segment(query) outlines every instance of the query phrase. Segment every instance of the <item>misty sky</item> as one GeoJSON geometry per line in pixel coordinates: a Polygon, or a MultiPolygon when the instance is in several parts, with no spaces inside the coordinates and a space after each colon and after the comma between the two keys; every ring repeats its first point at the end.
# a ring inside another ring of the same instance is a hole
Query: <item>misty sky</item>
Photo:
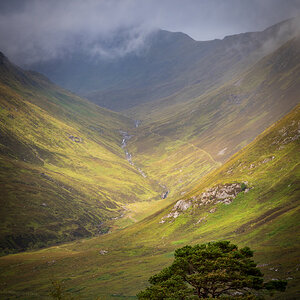
{"type": "Polygon", "coordinates": [[[73,48],[80,47],[94,54],[105,56],[114,56],[123,55],[140,47],[143,43],[148,33],[157,28],[184,32],[197,40],[206,40],[218,38],[222,38],[227,35],[250,31],[258,31],[286,19],[300,15],[300,0],[84,0],[27,0],[0,0],[0,50],[15,62],[20,64],[49,59],[72,52],[73,48]],[[114,48],[107,49],[104,44],[121,32],[127,37],[114,48]]]}

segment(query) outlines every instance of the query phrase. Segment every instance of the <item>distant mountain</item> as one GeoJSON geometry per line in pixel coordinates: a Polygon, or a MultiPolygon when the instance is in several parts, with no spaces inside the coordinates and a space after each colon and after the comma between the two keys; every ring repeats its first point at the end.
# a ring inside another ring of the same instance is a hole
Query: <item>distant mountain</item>
{"type": "Polygon", "coordinates": [[[198,83],[197,96],[217,84],[222,84],[236,74],[275,49],[293,36],[295,29],[294,20],[289,20],[273,26],[261,32],[244,33],[226,37],[222,40],[199,42],[182,33],[174,33],[162,30],[154,32],[148,36],[142,49],[137,53],[130,53],[121,58],[109,59],[102,59],[96,56],[92,57],[78,48],[72,50],[71,54],[61,58],[33,64],[26,67],[43,73],[56,83],[74,92],[86,97],[97,104],[118,111],[124,110],[146,102],[169,96],[182,89],[198,83]]]}
{"type": "Polygon", "coordinates": [[[0,252],[5,253],[50,245],[55,243],[98,234],[106,232],[123,210],[122,206],[127,203],[149,200],[154,198],[159,199],[162,188],[157,184],[142,176],[135,167],[130,165],[121,146],[122,138],[120,130],[126,131],[135,125],[132,120],[88,102],[56,86],[41,74],[25,71],[9,62],[10,61],[0,52],[0,203],[1,207],[0,218],[0,252]]]}

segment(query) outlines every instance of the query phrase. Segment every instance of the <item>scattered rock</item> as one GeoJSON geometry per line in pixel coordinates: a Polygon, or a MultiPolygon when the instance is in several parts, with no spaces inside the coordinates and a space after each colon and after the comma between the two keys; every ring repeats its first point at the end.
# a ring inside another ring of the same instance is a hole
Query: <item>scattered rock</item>
{"type": "Polygon", "coordinates": [[[56,261],[54,260],[46,262],[50,265],[51,264],[55,264],[56,261]]]}
{"type": "Polygon", "coordinates": [[[101,250],[100,249],[99,254],[104,255],[108,253],[108,251],[106,250],[101,250]]]}
{"type": "Polygon", "coordinates": [[[206,216],[201,218],[197,221],[196,225],[197,224],[207,221],[206,220],[206,216]]]}
{"type": "Polygon", "coordinates": [[[190,201],[181,200],[177,201],[172,210],[169,214],[163,217],[159,223],[161,224],[166,222],[164,221],[167,219],[176,219],[182,212],[187,210],[192,204],[191,201],[190,201]]]}
{"type": "MultiPolygon", "coordinates": [[[[195,209],[201,206],[212,205],[222,203],[227,205],[231,203],[242,190],[242,183],[229,183],[231,184],[218,185],[207,190],[198,196],[194,196],[188,200],[180,200],[176,202],[169,214],[161,218],[160,222],[161,224],[165,223],[167,219],[171,222],[190,207],[193,206],[195,209]]],[[[209,213],[214,213],[218,208],[214,207],[209,210],[209,213]]],[[[201,222],[206,219],[201,218],[197,223],[201,222]]],[[[245,192],[247,192],[251,189],[248,186],[245,192]]],[[[243,182],[246,186],[249,182],[243,182]]]]}
{"type": "Polygon", "coordinates": [[[273,160],[275,157],[276,156],[271,156],[273,157],[265,158],[262,162],[262,164],[268,163],[268,162],[273,160]]]}
{"type": "Polygon", "coordinates": [[[257,267],[260,267],[258,268],[268,266],[270,264],[265,263],[261,264],[257,265],[257,267]]]}
{"type": "Polygon", "coordinates": [[[225,147],[225,148],[219,151],[217,155],[220,156],[224,155],[227,149],[227,147],[225,147]]]}
{"type": "Polygon", "coordinates": [[[180,215],[178,211],[175,211],[173,214],[173,218],[176,218],[180,215]]]}
{"type": "Polygon", "coordinates": [[[283,145],[287,144],[296,140],[300,138],[300,123],[299,121],[297,125],[296,122],[292,122],[286,127],[284,127],[278,131],[278,135],[277,135],[274,137],[272,142],[271,145],[281,145],[279,148],[279,150],[283,149],[283,145]]]}
{"type": "Polygon", "coordinates": [[[229,174],[231,174],[233,172],[233,168],[229,168],[226,173],[229,174]]]}
{"type": "Polygon", "coordinates": [[[169,191],[165,191],[167,192],[163,192],[161,195],[161,199],[166,199],[169,193],[169,191]]]}
{"type": "Polygon", "coordinates": [[[235,296],[239,296],[243,295],[243,293],[238,291],[236,291],[231,294],[235,296]]]}
{"type": "Polygon", "coordinates": [[[192,204],[190,201],[180,200],[174,205],[173,211],[174,210],[179,210],[184,211],[188,209],[192,204]]]}
{"type": "Polygon", "coordinates": [[[233,183],[231,184],[219,185],[212,188],[208,189],[199,196],[197,201],[200,206],[205,205],[217,203],[222,203],[227,204],[231,203],[238,193],[242,192],[241,185],[242,184],[237,183],[233,183]]]}
{"type": "Polygon", "coordinates": [[[228,96],[228,100],[230,104],[240,104],[243,99],[243,97],[241,95],[231,94],[228,96]]]}
{"type": "Polygon", "coordinates": [[[70,135],[69,138],[70,139],[74,142],[79,143],[83,142],[81,141],[83,140],[79,137],[75,137],[77,136],[70,135]]]}
{"type": "Polygon", "coordinates": [[[141,120],[135,120],[135,126],[136,128],[139,127],[140,123],[141,125],[141,120]]]}

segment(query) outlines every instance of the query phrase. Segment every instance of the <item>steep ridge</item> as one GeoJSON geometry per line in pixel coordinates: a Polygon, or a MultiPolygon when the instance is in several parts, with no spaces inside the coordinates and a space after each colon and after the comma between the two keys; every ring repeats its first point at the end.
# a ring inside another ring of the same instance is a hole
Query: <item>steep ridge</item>
{"type": "Polygon", "coordinates": [[[265,274],[266,280],[280,278],[288,280],[288,291],[282,295],[276,295],[276,299],[294,299],[298,297],[297,290],[300,280],[298,267],[299,239],[295,234],[299,228],[299,201],[300,197],[299,182],[300,105],[299,105],[284,118],[270,127],[245,148],[240,151],[221,167],[208,175],[190,192],[176,202],[138,223],[121,231],[112,233],[99,238],[75,242],[40,251],[17,254],[0,258],[0,282],[6,282],[2,287],[2,297],[19,297],[30,291],[31,299],[38,299],[47,293],[50,277],[63,281],[69,293],[88,299],[99,297],[107,299],[129,299],[147,284],[147,278],[169,264],[172,259],[174,249],[185,244],[203,243],[208,241],[228,239],[241,246],[248,245],[255,250],[255,259],[265,274]]]}
{"type": "MultiPolygon", "coordinates": [[[[183,102],[168,98],[162,101],[149,103],[141,107],[137,117],[143,120],[135,136],[129,141],[128,146],[135,159],[135,163],[139,165],[150,177],[158,177],[177,195],[183,194],[204,175],[224,162],[232,155],[250,142],[260,133],[299,103],[300,85],[300,42],[298,37],[287,42],[277,50],[262,59],[249,69],[225,84],[200,96],[183,102]]],[[[184,94],[177,96],[183,98],[184,94]]]]}
{"type": "MultiPolygon", "coordinates": [[[[136,53],[130,53],[121,58],[107,59],[94,55],[89,55],[86,50],[74,49],[69,55],[49,61],[41,62],[27,66],[46,75],[56,83],[81,95],[87,96],[90,100],[104,107],[119,111],[134,107],[139,104],[169,96],[187,87],[193,86],[198,88],[190,90],[191,96],[199,96],[210,88],[218,86],[227,81],[282,44],[293,36],[297,25],[295,20],[289,20],[273,26],[261,32],[254,32],[235,35],[226,37],[222,40],[216,40],[199,42],[182,33],[175,33],[162,30],[155,31],[148,35],[142,48],[136,53]]],[[[116,36],[116,42],[123,36],[116,36]]],[[[94,45],[89,46],[93,50],[94,45]]]]}
{"type": "Polygon", "coordinates": [[[124,210],[123,206],[128,203],[160,199],[161,188],[157,183],[145,178],[132,166],[127,162],[121,146],[122,137],[120,131],[135,127],[133,121],[109,110],[103,109],[56,86],[43,76],[34,72],[27,72],[10,63],[1,52],[0,59],[0,172],[1,190],[0,194],[1,208],[0,245],[4,253],[49,245],[55,243],[106,232],[124,210]]]}

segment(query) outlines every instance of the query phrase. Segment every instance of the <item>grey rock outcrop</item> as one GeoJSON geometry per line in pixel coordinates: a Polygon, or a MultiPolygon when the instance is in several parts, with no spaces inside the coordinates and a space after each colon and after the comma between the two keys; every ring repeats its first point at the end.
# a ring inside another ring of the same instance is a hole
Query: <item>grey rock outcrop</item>
{"type": "Polygon", "coordinates": [[[165,223],[166,221],[166,219],[176,219],[181,213],[185,211],[191,206],[192,206],[192,201],[178,200],[180,201],[177,201],[172,210],[169,214],[163,217],[159,223],[165,223]]]}
{"type": "MultiPolygon", "coordinates": [[[[231,203],[242,190],[242,183],[228,183],[230,184],[218,185],[208,189],[204,192],[197,196],[193,196],[190,200],[180,200],[176,202],[171,211],[168,215],[162,217],[159,223],[163,224],[167,221],[171,222],[175,219],[185,211],[191,207],[196,208],[203,206],[209,206],[209,213],[213,213],[218,209],[215,207],[210,207],[217,204],[222,203],[227,205],[231,203]]],[[[203,222],[206,218],[201,218],[198,223],[203,222]]],[[[250,188],[248,186],[244,192],[249,192],[250,188]]],[[[243,184],[247,186],[249,182],[243,182],[243,184]]]]}

